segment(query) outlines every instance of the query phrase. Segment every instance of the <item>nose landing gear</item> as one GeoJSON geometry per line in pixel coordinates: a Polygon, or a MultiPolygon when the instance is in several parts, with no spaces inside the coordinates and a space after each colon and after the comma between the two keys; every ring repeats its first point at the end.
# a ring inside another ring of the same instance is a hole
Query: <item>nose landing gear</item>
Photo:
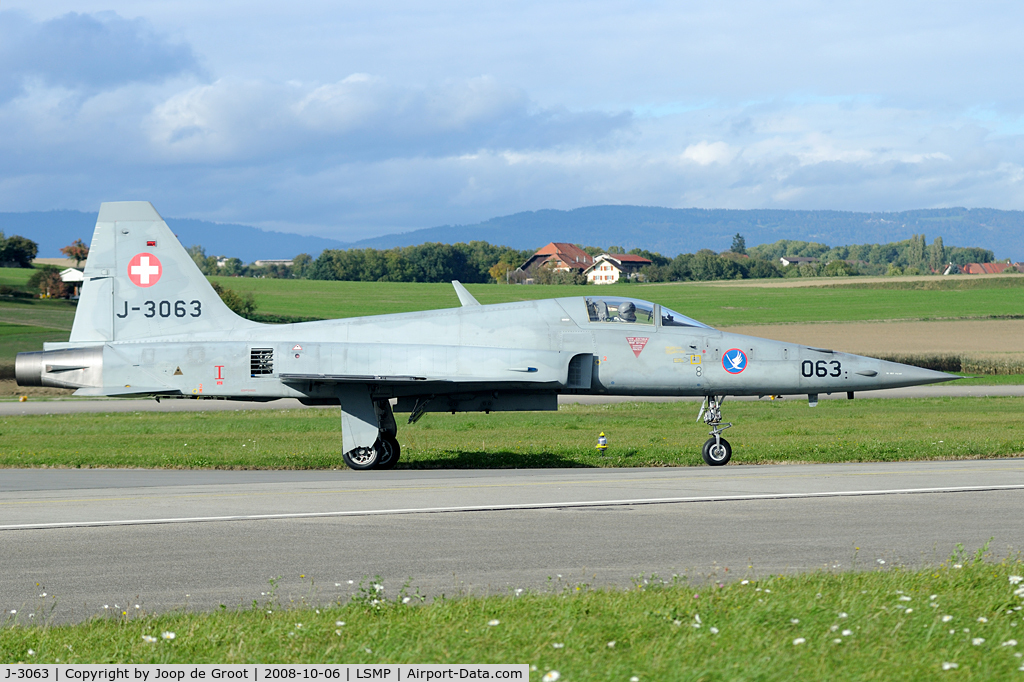
{"type": "Polygon", "coordinates": [[[711,437],[704,444],[702,451],[702,458],[709,466],[723,466],[730,461],[732,452],[730,443],[720,436],[725,429],[732,427],[732,423],[722,423],[722,417],[721,406],[725,398],[724,396],[706,396],[701,408],[697,421],[703,420],[712,429],[710,433],[711,437]]]}

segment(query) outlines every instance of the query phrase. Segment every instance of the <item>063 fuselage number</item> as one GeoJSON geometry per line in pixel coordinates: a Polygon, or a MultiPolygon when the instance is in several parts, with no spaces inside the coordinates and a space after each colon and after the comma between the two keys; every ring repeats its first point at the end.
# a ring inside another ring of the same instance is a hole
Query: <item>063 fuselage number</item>
{"type": "Polygon", "coordinates": [[[839,361],[828,361],[820,360],[816,362],[808,360],[804,360],[801,364],[801,373],[803,377],[817,377],[822,378],[830,376],[835,378],[840,377],[842,373],[841,364],[839,361]]]}
{"type": "Polygon", "coordinates": [[[201,301],[197,300],[188,301],[180,300],[175,301],[163,300],[159,301],[147,300],[141,305],[129,308],[127,300],[124,303],[123,311],[116,313],[117,317],[123,319],[127,317],[130,311],[141,311],[146,318],[153,318],[158,316],[165,318],[173,317],[183,318],[187,316],[196,318],[202,315],[201,301]]]}

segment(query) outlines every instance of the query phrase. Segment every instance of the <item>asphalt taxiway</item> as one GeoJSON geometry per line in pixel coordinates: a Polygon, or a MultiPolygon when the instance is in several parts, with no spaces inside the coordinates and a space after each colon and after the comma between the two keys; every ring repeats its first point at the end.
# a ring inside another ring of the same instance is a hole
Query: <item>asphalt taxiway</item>
{"type": "Polygon", "coordinates": [[[708,580],[810,570],[884,569],[899,564],[914,566],[946,560],[958,542],[973,550],[994,537],[991,548],[999,556],[1024,545],[1024,459],[819,465],[731,466],[722,468],[352,472],[81,470],[3,470],[0,484],[0,608],[26,618],[57,598],[57,620],[80,620],[114,606],[161,612],[178,608],[236,607],[268,602],[271,577],[278,585],[273,600],[323,603],[350,598],[362,580],[378,576],[391,595],[407,580],[425,594],[502,594],[517,589],[548,590],[578,583],[627,586],[640,575],[684,575],[698,586],[708,580]]]}

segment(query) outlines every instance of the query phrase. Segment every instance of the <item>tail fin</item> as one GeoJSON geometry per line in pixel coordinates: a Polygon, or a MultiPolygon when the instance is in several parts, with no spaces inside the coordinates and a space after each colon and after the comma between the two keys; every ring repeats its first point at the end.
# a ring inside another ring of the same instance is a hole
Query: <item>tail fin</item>
{"type": "Polygon", "coordinates": [[[108,202],[101,205],[84,273],[84,282],[70,338],[70,342],[94,342],[135,339],[250,328],[258,324],[240,317],[226,307],[189,255],[151,204],[144,201],[130,202],[108,202]]]}

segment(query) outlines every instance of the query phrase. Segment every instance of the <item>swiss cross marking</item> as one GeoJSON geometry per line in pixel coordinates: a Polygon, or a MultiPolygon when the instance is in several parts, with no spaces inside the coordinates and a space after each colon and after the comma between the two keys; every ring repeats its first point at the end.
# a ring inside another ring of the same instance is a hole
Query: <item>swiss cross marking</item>
{"type": "Polygon", "coordinates": [[[625,337],[636,357],[640,355],[648,341],[650,337],[625,337]]]}
{"type": "Polygon", "coordinates": [[[143,287],[150,287],[158,282],[162,274],[162,266],[159,260],[155,255],[147,253],[139,253],[130,262],[128,268],[128,273],[131,280],[136,286],[143,287]]]}

